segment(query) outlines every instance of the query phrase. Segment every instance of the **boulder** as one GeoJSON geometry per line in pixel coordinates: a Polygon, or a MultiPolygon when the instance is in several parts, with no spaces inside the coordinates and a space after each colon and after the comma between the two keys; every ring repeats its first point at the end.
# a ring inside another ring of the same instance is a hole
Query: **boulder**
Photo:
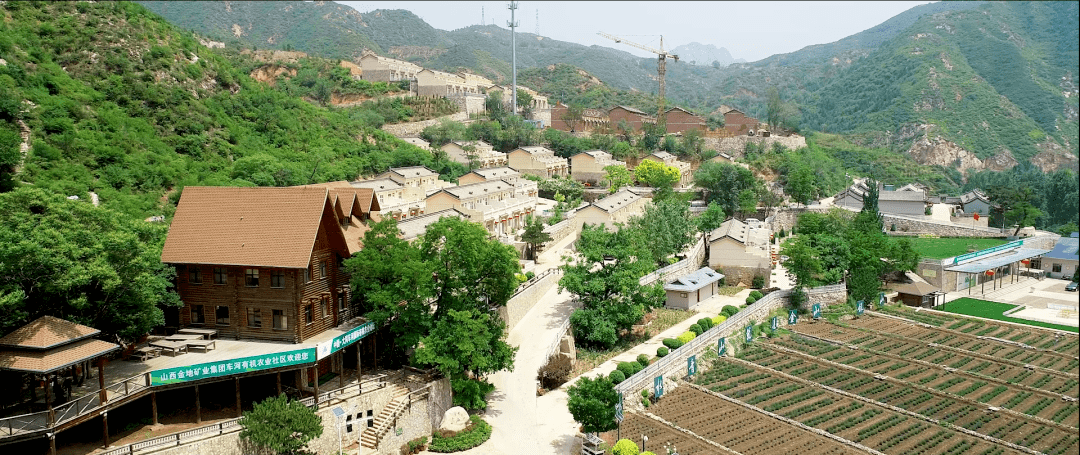
{"type": "Polygon", "coordinates": [[[459,406],[450,408],[446,411],[440,425],[439,430],[451,431],[455,432],[463,430],[469,422],[469,416],[466,410],[459,406]]]}

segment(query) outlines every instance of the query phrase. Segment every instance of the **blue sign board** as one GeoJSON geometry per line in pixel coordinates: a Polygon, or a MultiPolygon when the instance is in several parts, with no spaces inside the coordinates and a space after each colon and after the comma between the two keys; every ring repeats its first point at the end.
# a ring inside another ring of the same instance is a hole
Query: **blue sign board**
{"type": "Polygon", "coordinates": [[[623,420],[623,393],[618,393],[619,399],[616,405],[615,412],[615,417],[620,424],[623,420]]]}
{"type": "Polygon", "coordinates": [[[813,318],[818,319],[821,317],[821,304],[819,303],[814,303],[812,307],[812,314],[813,318]]]}
{"type": "Polygon", "coordinates": [[[151,385],[156,386],[186,382],[216,377],[220,377],[290,366],[315,364],[317,351],[313,348],[302,349],[258,355],[157,370],[151,371],[151,385]]]}
{"type": "Polygon", "coordinates": [[[373,321],[369,321],[358,326],[326,342],[317,344],[317,357],[320,360],[367,336],[374,331],[375,325],[373,321]]]}
{"type": "Polygon", "coordinates": [[[863,300],[859,300],[858,302],[857,300],[856,313],[858,315],[863,315],[865,310],[865,304],[863,300]]]}
{"type": "Polygon", "coordinates": [[[726,339],[722,337],[721,337],[718,342],[717,352],[718,356],[722,356],[725,355],[726,351],[726,339]]]}
{"type": "Polygon", "coordinates": [[[753,336],[752,324],[745,327],[745,342],[748,343],[752,342],[753,336]]]}
{"type": "Polygon", "coordinates": [[[778,317],[774,316],[771,321],[771,325],[770,326],[773,331],[777,330],[778,326],[778,317]]]}
{"type": "Polygon", "coordinates": [[[654,378],[654,395],[657,400],[662,396],[664,392],[663,378],[662,376],[658,376],[654,378]]]}
{"type": "Polygon", "coordinates": [[[798,319],[798,311],[795,309],[791,309],[790,311],[789,309],[788,321],[788,325],[794,325],[797,323],[798,319]]]}
{"type": "Polygon", "coordinates": [[[879,295],[878,307],[879,309],[884,308],[885,304],[886,304],[886,300],[885,296],[883,292],[880,292],[879,295]]]}
{"type": "Polygon", "coordinates": [[[693,376],[696,372],[697,368],[696,361],[696,356],[690,356],[687,360],[687,376],[693,376]]]}

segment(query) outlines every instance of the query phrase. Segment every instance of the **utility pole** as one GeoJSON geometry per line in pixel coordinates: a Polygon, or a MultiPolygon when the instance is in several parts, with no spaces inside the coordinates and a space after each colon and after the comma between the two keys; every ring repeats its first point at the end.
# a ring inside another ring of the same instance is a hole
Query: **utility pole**
{"type": "Polygon", "coordinates": [[[511,1],[508,6],[511,12],[511,19],[507,25],[511,30],[512,38],[512,111],[513,115],[517,115],[517,111],[516,64],[516,28],[518,24],[515,20],[515,11],[518,7],[518,3],[515,1],[511,1]]]}
{"type": "Polygon", "coordinates": [[[481,25],[485,25],[484,8],[482,5],[482,16],[481,25]]]}
{"type": "Polygon", "coordinates": [[[535,10],[536,15],[535,24],[535,35],[540,36],[539,18],[538,14],[538,10],[539,9],[535,10]]]}

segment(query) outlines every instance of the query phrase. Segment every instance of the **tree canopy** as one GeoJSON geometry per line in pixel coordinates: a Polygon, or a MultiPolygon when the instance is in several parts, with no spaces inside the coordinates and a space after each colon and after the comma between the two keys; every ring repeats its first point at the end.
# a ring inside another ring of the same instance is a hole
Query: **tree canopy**
{"type": "Polygon", "coordinates": [[[321,417],[299,401],[290,400],[286,395],[279,395],[254,404],[251,411],[244,412],[238,423],[244,428],[239,435],[243,439],[277,454],[288,455],[308,453],[306,445],[312,440],[322,435],[324,430],[321,417]]]}
{"type": "Polygon", "coordinates": [[[679,182],[680,176],[679,169],[669,165],[653,160],[642,160],[634,170],[634,174],[637,181],[648,186],[655,188],[672,188],[679,182]]]}
{"type": "Polygon", "coordinates": [[[585,432],[603,432],[617,428],[617,423],[615,419],[615,407],[618,403],[618,395],[610,379],[603,377],[595,379],[583,377],[567,389],[568,400],[567,405],[575,421],[581,423],[585,432]]]}

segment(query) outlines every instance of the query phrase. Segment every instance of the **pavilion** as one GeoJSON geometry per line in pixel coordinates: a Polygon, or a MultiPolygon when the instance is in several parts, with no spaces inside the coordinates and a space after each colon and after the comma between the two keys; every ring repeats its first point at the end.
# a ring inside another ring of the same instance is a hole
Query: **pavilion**
{"type": "Polygon", "coordinates": [[[1021,239],[1006,244],[959,256],[953,258],[952,264],[943,270],[963,275],[964,279],[956,279],[957,291],[967,288],[969,294],[975,285],[981,285],[980,293],[985,293],[985,284],[990,281],[994,290],[1005,284],[1006,276],[1014,283],[1017,279],[1017,275],[1021,270],[1021,265],[1030,264],[1031,259],[1039,257],[1051,250],[1032,248],[1025,248],[1021,239]]]}

